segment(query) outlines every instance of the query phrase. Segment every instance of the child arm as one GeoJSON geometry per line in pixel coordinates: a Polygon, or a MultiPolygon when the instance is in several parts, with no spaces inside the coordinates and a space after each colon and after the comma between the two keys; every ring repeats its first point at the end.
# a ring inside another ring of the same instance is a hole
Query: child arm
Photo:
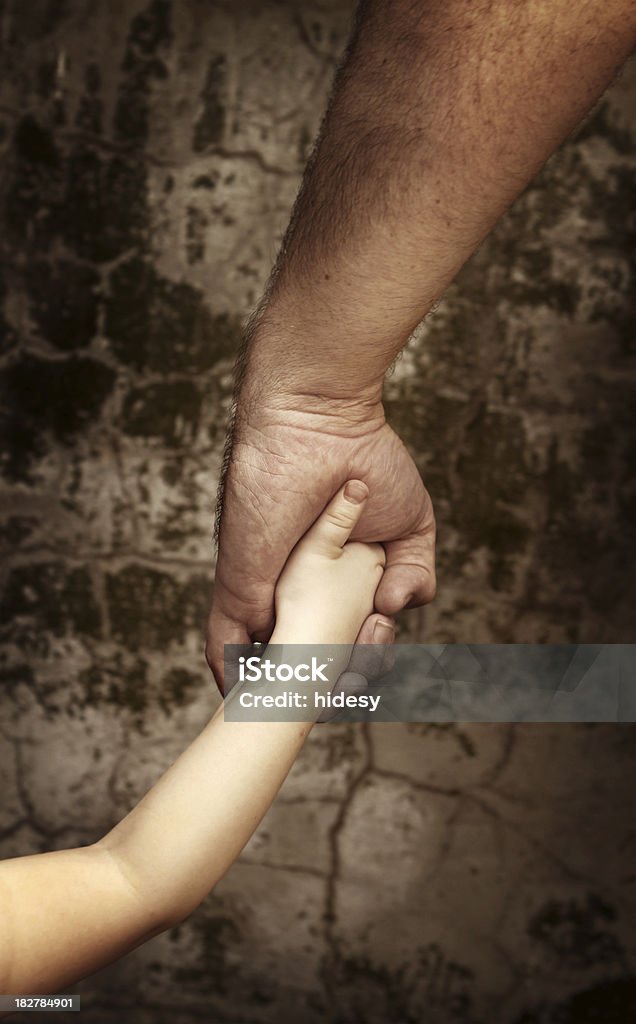
{"type": "MultiPolygon", "coordinates": [[[[222,706],[209,724],[123,821],[94,846],[15,859],[0,864],[0,947],[0,982],[4,991],[17,994],[56,991],[112,961],[152,936],[184,919],[197,906],[232,864],[270,805],[308,735],[313,722],[225,722],[222,706]]],[[[373,596],[382,573],[383,551],[378,545],[345,544],[365,504],[351,504],[341,490],[293,553],[282,576],[277,601],[278,624],[270,642],[277,645],[294,642],[352,643],[373,605],[373,596]],[[347,600],[341,603],[333,595],[349,591],[347,600]]]]}
{"type": "Polygon", "coordinates": [[[311,728],[311,723],[262,722],[224,722],[222,709],[137,806],[103,839],[89,847],[47,853],[5,861],[0,866],[0,928],[6,949],[0,946],[0,979],[3,991],[11,994],[53,992],[94,971],[187,917],[228,869],[268,809],[311,728]]]}

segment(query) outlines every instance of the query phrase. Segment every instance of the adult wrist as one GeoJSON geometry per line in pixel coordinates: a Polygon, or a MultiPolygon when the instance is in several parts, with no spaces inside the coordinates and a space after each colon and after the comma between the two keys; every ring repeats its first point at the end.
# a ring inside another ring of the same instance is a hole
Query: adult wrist
{"type": "Polygon", "coordinates": [[[296,411],[366,423],[375,420],[384,420],[382,401],[383,375],[360,374],[355,376],[341,371],[335,358],[324,359],[317,353],[308,353],[306,348],[296,354],[289,350],[294,341],[286,341],[279,331],[275,336],[258,333],[250,339],[239,375],[238,404],[240,410],[249,415],[250,411],[262,408],[296,411]]]}

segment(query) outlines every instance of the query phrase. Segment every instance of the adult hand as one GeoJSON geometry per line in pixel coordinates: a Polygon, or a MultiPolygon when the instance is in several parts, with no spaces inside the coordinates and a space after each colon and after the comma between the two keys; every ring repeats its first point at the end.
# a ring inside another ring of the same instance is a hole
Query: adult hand
{"type": "MultiPolygon", "coordinates": [[[[389,625],[389,619],[374,613],[366,619],[357,637],[347,669],[339,678],[332,692],[332,696],[341,695],[345,697],[363,694],[368,690],[368,684],[378,681],[392,669],[395,663],[394,632],[393,624],[389,625]]],[[[338,708],[331,707],[325,709],[317,720],[318,723],[328,722],[338,714],[338,708]]]]}
{"type": "Polygon", "coordinates": [[[435,524],[431,501],[415,465],[402,442],[386,422],[381,403],[261,392],[256,397],[240,399],[225,480],[219,531],[219,550],[213,601],[208,623],[206,657],[221,690],[223,685],[223,645],[269,640],[274,624],[273,598],[276,581],[291,550],[337,491],[349,478],[361,479],[368,485],[370,497],[352,538],[385,544],[387,566],[375,597],[376,612],[388,618],[404,607],[414,607],[432,600],[435,592],[434,550],[435,524]]]}

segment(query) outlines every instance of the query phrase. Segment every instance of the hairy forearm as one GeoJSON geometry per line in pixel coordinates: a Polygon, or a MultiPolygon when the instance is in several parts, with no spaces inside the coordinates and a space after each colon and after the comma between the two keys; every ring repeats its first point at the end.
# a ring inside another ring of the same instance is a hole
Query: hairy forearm
{"type": "Polygon", "coordinates": [[[246,359],[250,379],[276,376],[283,387],[337,397],[358,394],[378,397],[383,374],[419,322],[502,213],[601,94],[633,46],[636,24],[632,0],[482,0],[370,0],[361,4],[344,64],[338,73],[318,144],[307,170],[263,307],[252,327],[246,359]]]}

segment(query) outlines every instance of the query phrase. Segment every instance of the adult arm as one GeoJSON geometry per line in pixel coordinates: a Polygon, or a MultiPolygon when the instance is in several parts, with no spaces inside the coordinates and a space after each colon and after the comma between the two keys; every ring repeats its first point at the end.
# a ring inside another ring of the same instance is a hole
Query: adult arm
{"type": "Polygon", "coordinates": [[[234,420],[228,441],[217,521],[219,553],[206,656],[219,682],[222,678],[222,643],[267,638],[273,626],[273,587],[287,554],[326,499],[349,474],[368,483],[371,497],[356,536],[387,543],[387,569],[376,599],[376,610],[386,615],[430,600],[434,592],[434,520],[430,500],[410,457],[384,420],[381,397],[383,375],[413,330],[503,212],[604,90],[634,44],[636,13],[632,0],[426,0],[365,0],[358,9],[352,37],[266,294],[250,325],[240,360],[234,420]],[[269,524],[255,543],[255,523],[269,524]]]}
{"type": "Polygon", "coordinates": [[[347,399],[361,393],[375,399],[385,371],[417,325],[508,206],[603,92],[636,41],[636,6],[627,0],[368,0],[360,5],[346,62],[339,73],[317,147],[306,173],[282,250],[263,326],[263,338],[249,357],[252,370],[279,377],[294,393],[307,391],[347,399]]]}

